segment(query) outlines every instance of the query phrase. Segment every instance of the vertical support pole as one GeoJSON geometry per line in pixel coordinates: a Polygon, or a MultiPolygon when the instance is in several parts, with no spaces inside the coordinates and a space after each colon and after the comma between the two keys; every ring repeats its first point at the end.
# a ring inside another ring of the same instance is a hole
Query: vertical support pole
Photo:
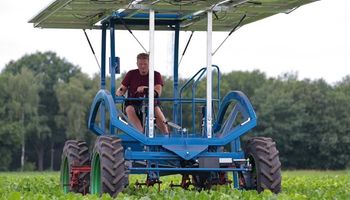
{"type": "Polygon", "coordinates": [[[207,75],[207,88],[206,86],[207,93],[206,98],[207,96],[206,103],[206,128],[207,138],[211,138],[212,136],[212,12],[210,9],[207,13],[207,62],[207,71],[206,69],[207,75]]]}
{"type": "MultiPolygon", "coordinates": [[[[114,101],[115,99],[115,69],[116,65],[115,48],[115,25],[113,17],[110,21],[110,68],[111,82],[110,80],[111,90],[111,94],[113,98],[114,101]]],[[[111,122],[112,120],[111,118],[109,121],[110,124],[109,125],[110,134],[115,134],[114,129],[111,122]]]]}
{"type": "Polygon", "coordinates": [[[106,67],[106,29],[108,25],[109,24],[103,23],[102,26],[102,38],[101,45],[102,43],[101,50],[101,89],[105,89],[106,85],[106,67]]]}
{"type": "MultiPolygon", "coordinates": [[[[237,152],[241,151],[241,147],[240,138],[239,138],[235,139],[235,140],[231,142],[231,151],[236,152],[237,152]]],[[[234,188],[239,188],[239,184],[238,173],[239,172],[235,171],[233,173],[233,180],[234,188]]]]}
{"type": "Polygon", "coordinates": [[[234,171],[233,174],[233,185],[235,189],[238,189],[239,187],[239,185],[238,172],[234,171]]]}
{"type": "Polygon", "coordinates": [[[154,136],[154,39],[155,19],[155,14],[154,10],[150,9],[149,20],[149,93],[148,120],[148,126],[149,124],[148,130],[149,138],[153,138],[154,136]]]}
{"type": "Polygon", "coordinates": [[[112,18],[110,21],[110,67],[111,83],[111,94],[113,97],[114,100],[115,98],[115,68],[116,64],[115,51],[115,32],[114,21],[112,18]]]}
{"type": "MultiPolygon", "coordinates": [[[[179,55],[179,31],[180,29],[179,24],[178,22],[175,26],[175,30],[174,47],[174,54],[173,79],[173,97],[176,99],[180,98],[179,97],[178,90],[178,79],[179,55]]],[[[179,106],[179,102],[178,100],[175,100],[173,105],[173,119],[176,124],[178,124],[179,106]]]]}
{"type": "Polygon", "coordinates": [[[217,74],[218,72],[217,81],[217,88],[218,86],[217,93],[218,105],[217,109],[219,109],[221,104],[220,93],[221,92],[220,89],[220,85],[221,75],[220,70],[218,66],[216,66],[217,68],[217,74]]]}
{"type": "MultiPolygon", "coordinates": [[[[102,39],[101,44],[102,42],[101,51],[101,89],[106,89],[106,30],[108,26],[108,24],[107,23],[103,23],[102,26],[102,39]]],[[[104,134],[106,129],[105,126],[105,109],[104,102],[102,102],[99,109],[100,109],[100,126],[103,132],[104,134]]]]}

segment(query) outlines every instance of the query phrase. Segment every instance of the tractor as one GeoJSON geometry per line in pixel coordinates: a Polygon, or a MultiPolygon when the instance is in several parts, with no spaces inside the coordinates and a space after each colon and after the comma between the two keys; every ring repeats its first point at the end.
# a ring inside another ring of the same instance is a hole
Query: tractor
{"type": "Polygon", "coordinates": [[[56,0],[29,21],[39,28],[92,29],[101,31],[100,89],[93,100],[88,120],[88,127],[97,137],[93,149],[89,149],[86,142],[78,140],[67,140],[63,149],[60,182],[65,193],[69,192],[99,194],[107,193],[115,197],[129,185],[129,174],[146,174],[146,180],[134,184],[150,186],[162,183],[161,176],[180,174],[182,178],[179,184],[172,183],[170,187],[194,188],[200,190],[209,189],[214,185],[232,185],[235,189],[256,190],[260,192],[266,189],[278,194],[281,190],[281,165],[276,144],[270,137],[252,137],[241,146],[242,137],[257,125],[257,117],[249,98],[242,91],[231,91],[223,97],[220,96],[220,68],[212,63],[213,50],[212,45],[212,31],[228,32],[224,41],[236,30],[242,26],[279,13],[289,13],[300,6],[317,0],[310,0],[156,0],[56,0]],[[136,99],[142,101],[142,108],[144,132],[139,131],[124,113],[123,104],[128,100],[136,100],[132,98],[116,96],[116,77],[120,72],[120,58],[116,56],[116,30],[140,30],[149,31],[149,79],[147,96],[136,99]],[[155,31],[173,31],[173,97],[154,97],[154,58],[155,31]],[[206,43],[206,67],[202,68],[184,84],[180,86],[179,75],[179,34],[184,31],[205,31],[207,35],[206,43]],[[171,120],[166,122],[171,129],[169,136],[160,133],[155,125],[154,100],[168,103],[172,109],[171,120]],[[206,97],[195,96],[199,83],[205,81],[206,85],[206,97]],[[110,78],[110,88],[106,88],[106,78],[110,78]],[[109,77],[105,68],[108,63],[109,77]],[[213,80],[217,81],[213,89],[213,80]],[[107,45],[109,49],[109,57],[107,53],[107,45]],[[107,43],[107,32],[109,39],[107,43]]]}

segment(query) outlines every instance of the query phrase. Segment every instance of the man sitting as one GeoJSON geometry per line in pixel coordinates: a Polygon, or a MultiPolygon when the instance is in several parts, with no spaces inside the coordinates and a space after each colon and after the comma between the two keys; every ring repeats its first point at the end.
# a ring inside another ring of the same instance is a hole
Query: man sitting
{"type": "MultiPolygon", "coordinates": [[[[127,73],[122,82],[120,87],[117,89],[116,94],[118,96],[123,96],[128,90],[128,98],[137,98],[145,96],[145,91],[148,87],[149,77],[149,55],[145,53],[141,53],[137,55],[137,65],[138,69],[131,70],[127,73]]],[[[142,132],[144,132],[144,128],[140,120],[137,115],[137,111],[141,110],[142,105],[142,101],[136,100],[127,100],[125,103],[126,108],[125,110],[128,117],[131,122],[142,132]]],[[[169,134],[168,128],[165,122],[166,120],[162,111],[160,107],[160,102],[155,100],[154,107],[154,111],[157,125],[161,132],[165,134],[169,134]]],[[[159,97],[162,91],[163,81],[160,73],[154,70],[154,89],[155,97],[159,97]]]]}

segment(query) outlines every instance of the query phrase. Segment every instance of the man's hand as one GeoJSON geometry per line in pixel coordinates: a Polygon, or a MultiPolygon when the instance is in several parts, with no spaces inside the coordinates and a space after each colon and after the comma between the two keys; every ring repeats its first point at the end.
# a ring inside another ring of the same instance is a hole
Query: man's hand
{"type": "Polygon", "coordinates": [[[121,96],[125,94],[127,88],[126,87],[122,85],[122,86],[119,87],[116,92],[116,96],[121,96]]]}
{"type": "Polygon", "coordinates": [[[140,93],[144,93],[145,88],[149,88],[146,86],[140,86],[137,88],[137,92],[140,93]]]}
{"type": "Polygon", "coordinates": [[[122,88],[119,88],[116,92],[116,96],[122,96],[123,95],[122,92],[122,88]]]}
{"type": "Polygon", "coordinates": [[[158,95],[158,97],[161,96],[162,88],[163,87],[159,84],[158,84],[154,86],[154,88],[158,95]]]}

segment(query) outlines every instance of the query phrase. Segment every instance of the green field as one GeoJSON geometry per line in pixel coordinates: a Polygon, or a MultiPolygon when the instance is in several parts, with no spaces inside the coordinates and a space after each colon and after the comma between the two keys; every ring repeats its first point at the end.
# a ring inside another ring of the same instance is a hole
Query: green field
{"type": "MultiPolygon", "coordinates": [[[[136,180],[142,181],[143,176],[130,176],[130,186],[123,193],[119,195],[117,199],[141,199],[145,200],[152,199],[167,199],[178,200],[187,199],[191,200],[214,199],[302,199],[350,199],[350,171],[289,171],[283,173],[282,187],[282,191],[279,195],[275,195],[268,191],[258,194],[254,191],[246,191],[234,190],[227,186],[214,187],[211,191],[198,192],[196,191],[185,191],[179,188],[169,189],[170,180],[180,181],[180,177],[176,176],[162,177],[161,191],[159,193],[157,187],[135,189],[133,185],[136,180]]],[[[65,195],[61,190],[59,184],[59,173],[40,173],[36,172],[30,173],[14,173],[0,173],[0,199],[7,199],[11,200],[24,199],[36,200],[57,199],[66,199],[71,200],[76,199],[102,199],[91,194],[84,196],[77,194],[71,194],[65,195]]],[[[102,198],[103,199],[113,199],[105,194],[102,198]]]]}

